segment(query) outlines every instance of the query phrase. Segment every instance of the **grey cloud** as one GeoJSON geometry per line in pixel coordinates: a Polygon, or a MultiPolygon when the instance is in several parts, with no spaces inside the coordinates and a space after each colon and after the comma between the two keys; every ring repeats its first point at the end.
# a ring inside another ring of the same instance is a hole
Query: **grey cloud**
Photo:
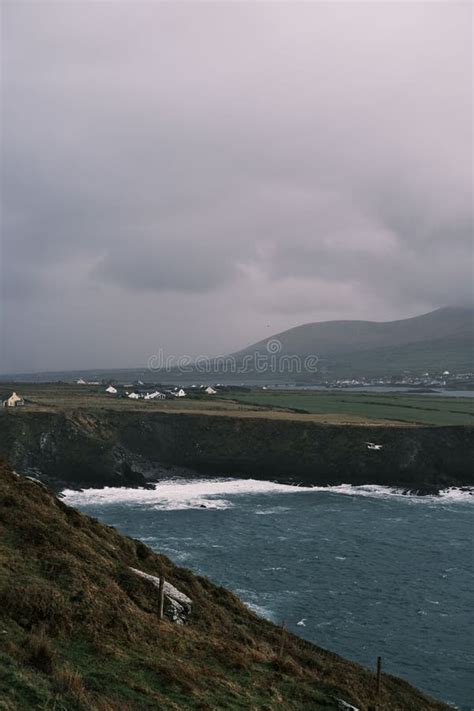
{"type": "Polygon", "coordinates": [[[147,247],[141,243],[136,253],[129,245],[127,248],[115,249],[99,263],[96,274],[118,284],[132,289],[157,291],[172,290],[196,292],[212,290],[217,286],[230,279],[232,275],[232,264],[226,264],[219,260],[215,260],[207,253],[202,254],[198,243],[186,244],[181,250],[171,243],[163,242],[159,244],[151,244],[147,247]]]}
{"type": "Polygon", "coordinates": [[[260,335],[269,318],[277,331],[303,321],[325,318],[403,316],[472,298],[472,140],[470,3],[443,3],[67,3],[3,2],[2,271],[3,320],[1,370],[18,366],[18,351],[35,338],[64,336],[65,344],[54,358],[35,343],[29,368],[98,365],[97,358],[116,362],[118,348],[127,364],[142,361],[155,342],[142,336],[152,314],[170,348],[234,350],[260,335]],[[92,332],[96,341],[106,322],[110,341],[93,352],[83,345],[92,332]],[[123,343],[122,314],[133,313],[128,341],[123,343]],[[32,337],[18,333],[20,316],[32,337]]]}

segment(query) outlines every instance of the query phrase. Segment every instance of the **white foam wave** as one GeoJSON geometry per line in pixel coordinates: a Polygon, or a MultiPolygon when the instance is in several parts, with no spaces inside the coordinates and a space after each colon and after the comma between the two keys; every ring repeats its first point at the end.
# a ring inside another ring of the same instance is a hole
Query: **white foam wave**
{"type": "Polygon", "coordinates": [[[274,621],[274,615],[271,610],[255,603],[248,602],[242,599],[242,601],[246,607],[247,607],[257,615],[271,621],[274,621]]]}
{"type": "MultiPolygon", "coordinates": [[[[77,506],[114,504],[140,505],[162,510],[199,509],[229,509],[235,504],[227,498],[241,495],[308,492],[313,493],[328,493],[346,496],[357,496],[373,498],[396,498],[424,503],[443,503],[474,502],[474,489],[453,487],[442,491],[436,496],[419,496],[404,493],[402,489],[377,485],[355,485],[345,484],[323,487],[304,487],[250,479],[221,479],[166,480],[159,482],[149,489],[139,488],[106,487],[102,489],[87,489],[80,491],[67,489],[62,492],[66,503],[77,506]]],[[[284,513],[284,506],[265,509],[257,509],[256,513],[263,514],[284,513]]]]}
{"type": "Polygon", "coordinates": [[[461,501],[469,501],[474,502],[474,488],[465,488],[451,487],[440,492],[440,497],[445,501],[450,501],[454,502],[461,501]]]}
{"type": "Polygon", "coordinates": [[[169,511],[185,509],[217,509],[221,510],[225,509],[232,508],[233,504],[229,501],[224,499],[211,499],[203,496],[192,499],[163,499],[151,508],[158,510],[165,510],[169,511]]]}
{"type": "Polygon", "coordinates": [[[461,488],[457,487],[453,487],[442,490],[436,495],[419,495],[406,492],[406,489],[377,485],[360,485],[343,484],[339,485],[323,487],[313,487],[311,491],[325,492],[350,496],[357,496],[373,498],[381,498],[385,499],[394,497],[406,500],[414,501],[422,503],[439,503],[474,502],[474,488],[466,487],[461,488]]]}
{"type": "Polygon", "coordinates": [[[277,506],[267,509],[261,508],[258,509],[254,512],[258,515],[276,515],[280,514],[285,513],[291,510],[289,507],[277,506]]]}
{"type": "Polygon", "coordinates": [[[191,509],[225,509],[234,506],[229,500],[219,497],[268,493],[292,493],[304,491],[313,491],[310,487],[293,486],[266,481],[233,479],[197,479],[195,480],[168,480],[157,483],[152,489],[136,488],[106,487],[102,489],[87,489],[80,491],[75,491],[67,489],[63,491],[63,496],[66,502],[72,505],[134,504],[148,506],[157,509],[168,510],[191,509]]]}

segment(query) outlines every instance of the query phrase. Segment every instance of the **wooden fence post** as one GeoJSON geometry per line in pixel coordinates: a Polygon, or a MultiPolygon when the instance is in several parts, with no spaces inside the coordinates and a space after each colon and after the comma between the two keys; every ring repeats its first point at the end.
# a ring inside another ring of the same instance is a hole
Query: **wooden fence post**
{"type": "Polygon", "coordinates": [[[161,572],[159,586],[159,618],[160,622],[163,618],[164,614],[164,584],[165,582],[163,572],[161,572]]]}
{"type": "Polygon", "coordinates": [[[377,658],[377,673],[376,690],[376,694],[377,702],[380,693],[381,679],[381,675],[382,659],[379,655],[377,658]]]}
{"type": "Polygon", "coordinates": [[[286,630],[287,626],[286,625],[286,621],[284,621],[282,626],[281,639],[278,657],[280,659],[282,659],[284,650],[285,639],[286,635],[286,630]]]}

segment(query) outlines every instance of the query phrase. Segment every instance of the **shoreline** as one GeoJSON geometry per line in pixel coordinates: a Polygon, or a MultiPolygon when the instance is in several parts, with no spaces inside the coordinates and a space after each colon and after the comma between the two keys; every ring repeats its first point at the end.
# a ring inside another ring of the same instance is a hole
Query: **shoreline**
{"type": "Polygon", "coordinates": [[[473,486],[474,428],[467,425],[429,426],[366,424],[327,424],[315,421],[283,418],[248,417],[152,411],[145,412],[102,410],[59,412],[32,411],[26,409],[0,417],[0,453],[18,472],[37,478],[58,490],[65,487],[146,486],[155,481],[172,477],[238,477],[309,486],[368,485],[386,486],[427,495],[452,487],[473,486]],[[380,443],[381,450],[371,450],[367,443],[380,443]]]}
{"type": "MultiPolygon", "coordinates": [[[[399,497],[432,498],[437,499],[450,498],[451,494],[458,494],[474,501],[474,486],[454,486],[442,488],[412,488],[378,485],[371,482],[360,484],[351,484],[346,482],[335,485],[308,485],[302,486],[300,483],[268,480],[266,483],[287,486],[296,490],[303,488],[309,492],[329,493],[352,496],[363,495],[369,497],[399,497]]],[[[159,491],[160,484],[167,486],[174,484],[178,486],[185,486],[190,483],[197,484],[212,484],[218,482],[253,482],[258,481],[265,483],[265,480],[255,480],[250,476],[245,478],[236,476],[232,477],[217,476],[213,477],[200,476],[198,473],[189,471],[188,475],[177,475],[148,481],[143,484],[111,486],[106,485],[82,487],[66,482],[59,483],[54,486],[33,476],[23,475],[32,480],[49,486],[59,498],[66,498],[70,494],[87,493],[91,491],[103,492],[108,490],[159,491]]]]}

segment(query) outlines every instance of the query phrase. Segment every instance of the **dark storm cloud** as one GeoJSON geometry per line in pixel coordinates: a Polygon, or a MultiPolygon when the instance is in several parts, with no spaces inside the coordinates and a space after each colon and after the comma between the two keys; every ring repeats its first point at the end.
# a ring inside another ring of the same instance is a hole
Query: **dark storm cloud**
{"type": "Polygon", "coordinates": [[[2,291],[4,297],[2,370],[143,362],[156,345],[157,331],[170,350],[210,351],[235,349],[260,336],[269,319],[275,331],[309,320],[344,317],[384,318],[408,315],[448,303],[462,303],[472,299],[472,140],[470,3],[251,3],[3,2],[2,291]],[[51,339],[61,342],[53,356],[48,348],[51,339]],[[106,329],[107,341],[97,343],[106,329]]]}

